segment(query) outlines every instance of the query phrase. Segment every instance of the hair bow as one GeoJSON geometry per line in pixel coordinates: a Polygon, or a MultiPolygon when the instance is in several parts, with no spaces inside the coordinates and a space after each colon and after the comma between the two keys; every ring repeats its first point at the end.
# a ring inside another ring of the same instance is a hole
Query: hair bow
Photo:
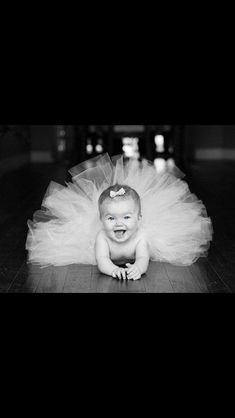
{"type": "Polygon", "coordinates": [[[117,196],[121,196],[125,194],[126,193],[124,189],[125,188],[121,188],[119,191],[115,192],[114,191],[110,191],[110,197],[113,198],[117,196]]]}

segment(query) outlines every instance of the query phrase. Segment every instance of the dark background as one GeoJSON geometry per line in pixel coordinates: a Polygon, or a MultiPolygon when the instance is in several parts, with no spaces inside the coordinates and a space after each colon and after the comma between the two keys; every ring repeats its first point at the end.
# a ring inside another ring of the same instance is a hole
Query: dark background
{"type": "MultiPolygon", "coordinates": [[[[96,155],[95,147],[101,137],[103,141],[103,152],[109,152],[111,156],[122,152],[122,143],[121,139],[125,134],[125,127],[123,133],[115,132],[115,125],[0,125],[0,174],[19,168],[28,163],[32,164],[41,163],[75,164],[96,155]],[[92,141],[93,147],[93,151],[92,155],[86,154],[86,146],[88,137],[92,141]],[[64,150],[60,151],[59,141],[61,137],[65,144],[64,150]],[[58,128],[65,132],[60,138],[58,132],[58,128]]],[[[173,144],[174,150],[174,157],[179,165],[185,165],[199,161],[234,161],[235,157],[235,125],[138,125],[137,128],[127,134],[131,136],[135,135],[140,137],[140,148],[141,156],[153,161],[156,156],[154,140],[154,135],[161,132],[169,142],[173,144]],[[143,132],[138,133],[138,126],[143,127],[143,132]]]]}

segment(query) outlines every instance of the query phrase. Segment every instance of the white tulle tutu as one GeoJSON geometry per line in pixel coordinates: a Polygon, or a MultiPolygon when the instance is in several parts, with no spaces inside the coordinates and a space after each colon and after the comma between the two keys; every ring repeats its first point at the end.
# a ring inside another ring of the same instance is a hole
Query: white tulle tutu
{"type": "Polygon", "coordinates": [[[45,266],[51,265],[60,266],[79,263],[96,265],[94,247],[96,235],[102,227],[98,210],[98,200],[101,193],[111,185],[118,183],[128,185],[136,190],[140,195],[142,207],[142,222],[141,227],[149,243],[151,260],[168,262],[177,265],[190,265],[202,256],[206,256],[213,233],[211,221],[202,202],[196,196],[191,193],[186,182],[181,179],[182,174],[177,168],[174,174],[167,173],[159,174],[152,163],[145,160],[141,162],[130,160],[125,164],[122,156],[111,158],[105,154],[76,166],[69,171],[73,180],[64,186],[51,182],[42,203],[42,209],[35,213],[33,221],[28,221],[29,229],[26,244],[28,252],[28,262],[36,263],[45,266]]]}

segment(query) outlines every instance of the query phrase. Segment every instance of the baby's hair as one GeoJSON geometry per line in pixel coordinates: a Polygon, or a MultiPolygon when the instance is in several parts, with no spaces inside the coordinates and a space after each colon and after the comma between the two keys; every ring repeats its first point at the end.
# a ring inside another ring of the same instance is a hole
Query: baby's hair
{"type": "Polygon", "coordinates": [[[113,201],[117,201],[117,199],[124,200],[129,199],[127,198],[132,198],[139,208],[139,215],[141,215],[141,202],[139,194],[135,190],[130,187],[126,185],[114,184],[116,185],[111,186],[102,192],[102,193],[99,198],[98,203],[100,213],[101,215],[101,209],[102,205],[105,201],[109,202],[113,201]],[[125,190],[125,194],[114,196],[116,197],[111,197],[110,194],[111,191],[116,192],[120,191],[120,189],[124,189],[125,190]]]}

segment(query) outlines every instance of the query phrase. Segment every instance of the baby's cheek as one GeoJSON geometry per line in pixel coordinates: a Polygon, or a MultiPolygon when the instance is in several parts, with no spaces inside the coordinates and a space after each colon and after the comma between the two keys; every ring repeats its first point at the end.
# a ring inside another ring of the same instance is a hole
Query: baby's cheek
{"type": "Polygon", "coordinates": [[[108,231],[112,230],[112,225],[110,224],[105,223],[104,226],[106,231],[108,231]]]}
{"type": "Polygon", "coordinates": [[[137,223],[136,221],[132,223],[132,228],[136,228],[138,225],[138,221],[137,223]]]}

